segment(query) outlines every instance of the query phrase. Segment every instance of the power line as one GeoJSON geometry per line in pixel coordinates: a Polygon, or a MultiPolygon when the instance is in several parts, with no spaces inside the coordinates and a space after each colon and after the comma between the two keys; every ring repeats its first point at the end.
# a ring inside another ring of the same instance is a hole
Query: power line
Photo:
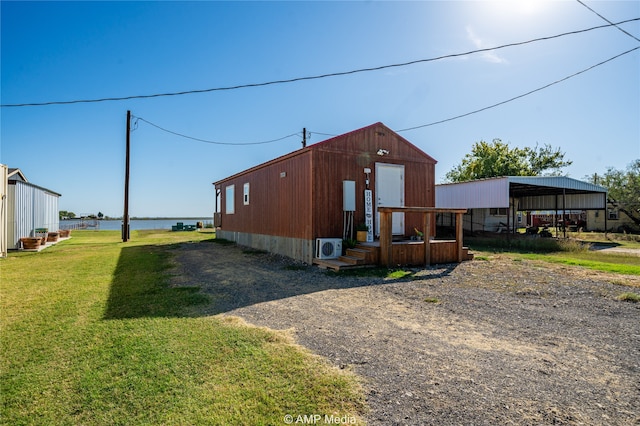
{"type": "Polygon", "coordinates": [[[213,141],[194,137],[166,129],[143,118],[134,116],[137,121],[141,121],[146,123],[162,131],[184,138],[204,143],[220,145],[243,146],[252,145],[256,145],[272,143],[276,142],[295,136],[299,136],[301,132],[298,132],[272,140],[256,142],[237,143],[225,142],[213,141]]]}
{"type": "Polygon", "coordinates": [[[510,102],[524,97],[542,90],[557,84],[584,73],[599,66],[607,63],[636,50],[640,49],[640,46],[638,46],[594,65],[568,76],[525,93],[486,107],[453,117],[422,125],[399,130],[395,132],[401,132],[408,131],[431,126],[451,121],[478,113],[510,102]]]}
{"type": "Polygon", "coordinates": [[[495,47],[472,50],[467,52],[444,55],[436,57],[416,60],[406,62],[352,70],[348,71],[330,73],[318,75],[271,81],[259,83],[254,83],[223,87],[153,94],[149,95],[135,95],[119,97],[113,97],[90,99],[83,99],[67,101],[56,101],[32,103],[0,104],[0,107],[6,108],[11,107],[25,107],[59,105],[65,105],[83,103],[93,103],[113,101],[118,101],[164,97],[232,90],[260,87],[334,77],[401,67],[447,59],[511,47],[519,46],[541,41],[549,40],[569,35],[573,35],[607,27],[640,20],[640,18],[634,18],[625,21],[578,30],[563,33],[552,36],[541,37],[520,42],[511,43],[495,47]]]}
{"type": "MultiPolygon", "coordinates": [[[[403,129],[395,130],[397,132],[403,132],[431,126],[455,120],[497,107],[540,91],[570,79],[616,59],[639,49],[639,46],[607,59],[582,70],[560,79],[553,82],[506,100],[463,114],[426,124],[403,129]]],[[[140,117],[135,117],[137,126],[137,120],[144,122],[165,132],[181,137],[201,142],[213,144],[226,145],[238,145],[236,146],[266,144],[280,141],[295,136],[300,136],[300,131],[283,137],[271,140],[258,142],[238,143],[234,143],[211,141],[193,137],[169,130],[148,121],[140,117]]],[[[327,136],[336,136],[331,134],[316,132],[310,132],[310,134],[315,134],[327,136]]]]}
{"type": "Polygon", "coordinates": [[[312,134],[325,136],[329,136],[331,137],[336,136],[335,134],[331,134],[318,132],[309,132],[312,134]]]}
{"type": "Polygon", "coordinates": [[[625,30],[617,25],[613,23],[608,19],[590,7],[582,1],[580,0],[575,0],[589,10],[608,23],[614,26],[619,30],[637,41],[640,42],[640,39],[625,30]]]}

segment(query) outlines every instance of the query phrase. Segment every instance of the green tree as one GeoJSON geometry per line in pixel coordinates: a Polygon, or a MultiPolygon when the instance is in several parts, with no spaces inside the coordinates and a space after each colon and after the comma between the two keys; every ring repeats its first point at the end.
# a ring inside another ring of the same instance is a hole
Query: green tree
{"type": "Polygon", "coordinates": [[[67,218],[75,218],[76,216],[77,215],[73,212],[61,210],[60,212],[59,210],[59,217],[60,219],[67,218]]]}
{"type": "Polygon", "coordinates": [[[564,159],[564,153],[558,148],[554,148],[547,144],[541,147],[537,146],[533,148],[526,147],[524,148],[512,147],[498,139],[494,139],[491,143],[484,141],[475,142],[470,153],[465,155],[462,161],[446,174],[446,181],[451,182],[459,182],[477,179],[505,176],[522,176],[561,175],[561,169],[573,163],[564,159]]]}
{"type": "Polygon", "coordinates": [[[604,186],[608,189],[608,201],[620,211],[629,217],[636,225],[640,226],[640,159],[636,159],[627,166],[626,170],[619,170],[612,168],[608,168],[606,173],[602,176],[595,174],[585,178],[596,184],[604,186]]]}
{"type": "Polygon", "coordinates": [[[103,219],[104,218],[104,214],[102,212],[98,212],[97,216],[99,219],[103,219]]]}

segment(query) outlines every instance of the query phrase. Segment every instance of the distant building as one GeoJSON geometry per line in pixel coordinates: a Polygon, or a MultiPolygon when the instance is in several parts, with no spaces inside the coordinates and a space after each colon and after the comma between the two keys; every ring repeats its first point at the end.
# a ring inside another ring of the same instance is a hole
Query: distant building
{"type": "Polygon", "coordinates": [[[636,233],[640,232],[640,227],[625,213],[620,209],[620,205],[618,203],[614,204],[609,202],[607,204],[606,211],[592,211],[588,212],[587,219],[590,230],[598,231],[619,232],[631,232],[636,233]]]}

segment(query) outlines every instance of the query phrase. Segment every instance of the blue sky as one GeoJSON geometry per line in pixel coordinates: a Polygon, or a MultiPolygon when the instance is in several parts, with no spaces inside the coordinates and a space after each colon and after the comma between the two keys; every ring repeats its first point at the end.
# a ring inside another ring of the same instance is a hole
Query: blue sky
{"type": "MultiPolygon", "coordinates": [[[[309,144],[380,121],[395,130],[424,125],[499,103],[561,79],[635,47],[640,43],[613,27],[499,50],[372,72],[261,87],[178,96],[108,102],[0,108],[1,163],[20,168],[31,182],[61,193],[60,210],[121,216],[123,209],[126,111],[167,129],[201,139],[230,143],[261,142],[299,133],[276,143],[232,146],[202,143],[168,134],[140,120],[131,135],[130,215],[135,216],[211,216],[215,205],[212,182],[300,148],[302,127],[311,132],[309,144]]],[[[516,1],[328,2],[1,2],[1,104],[16,104],[132,96],[242,85],[401,63],[518,42],[607,24],[577,1],[516,1]]],[[[564,171],[573,178],[605,172],[608,167],[622,169],[640,156],[640,49],[589,71],[510,103],[460,119],[399,133],[437,160],[436,177],[438,183],[470,151],[473,142],[498,138],[515,146],[550,145],[561,148],[574,163],[564,171]]],[[[613,22],[640,17],[640,1],[582,1],[613,22]]],[[[620,26],[640,39],[640,20],[620,26]]]]}

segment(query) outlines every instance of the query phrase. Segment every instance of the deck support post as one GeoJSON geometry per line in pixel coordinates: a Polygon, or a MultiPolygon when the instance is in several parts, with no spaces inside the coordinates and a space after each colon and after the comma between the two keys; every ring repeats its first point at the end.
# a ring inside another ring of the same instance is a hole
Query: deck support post
{"type": "Polygon", "coordinates": [[[380,215],[380,263],[390,268],[392,261],[392,211],[381,211],[380,215]]]}
{"type": "Polygon", "coordinates": [[[431,264],[430,247],[431,234],[430,233],[430,218],[431,214],[427,212],[423,212],[423,222],[424,254],[424,258],[425,266],[429,266],[431,264]]]}

